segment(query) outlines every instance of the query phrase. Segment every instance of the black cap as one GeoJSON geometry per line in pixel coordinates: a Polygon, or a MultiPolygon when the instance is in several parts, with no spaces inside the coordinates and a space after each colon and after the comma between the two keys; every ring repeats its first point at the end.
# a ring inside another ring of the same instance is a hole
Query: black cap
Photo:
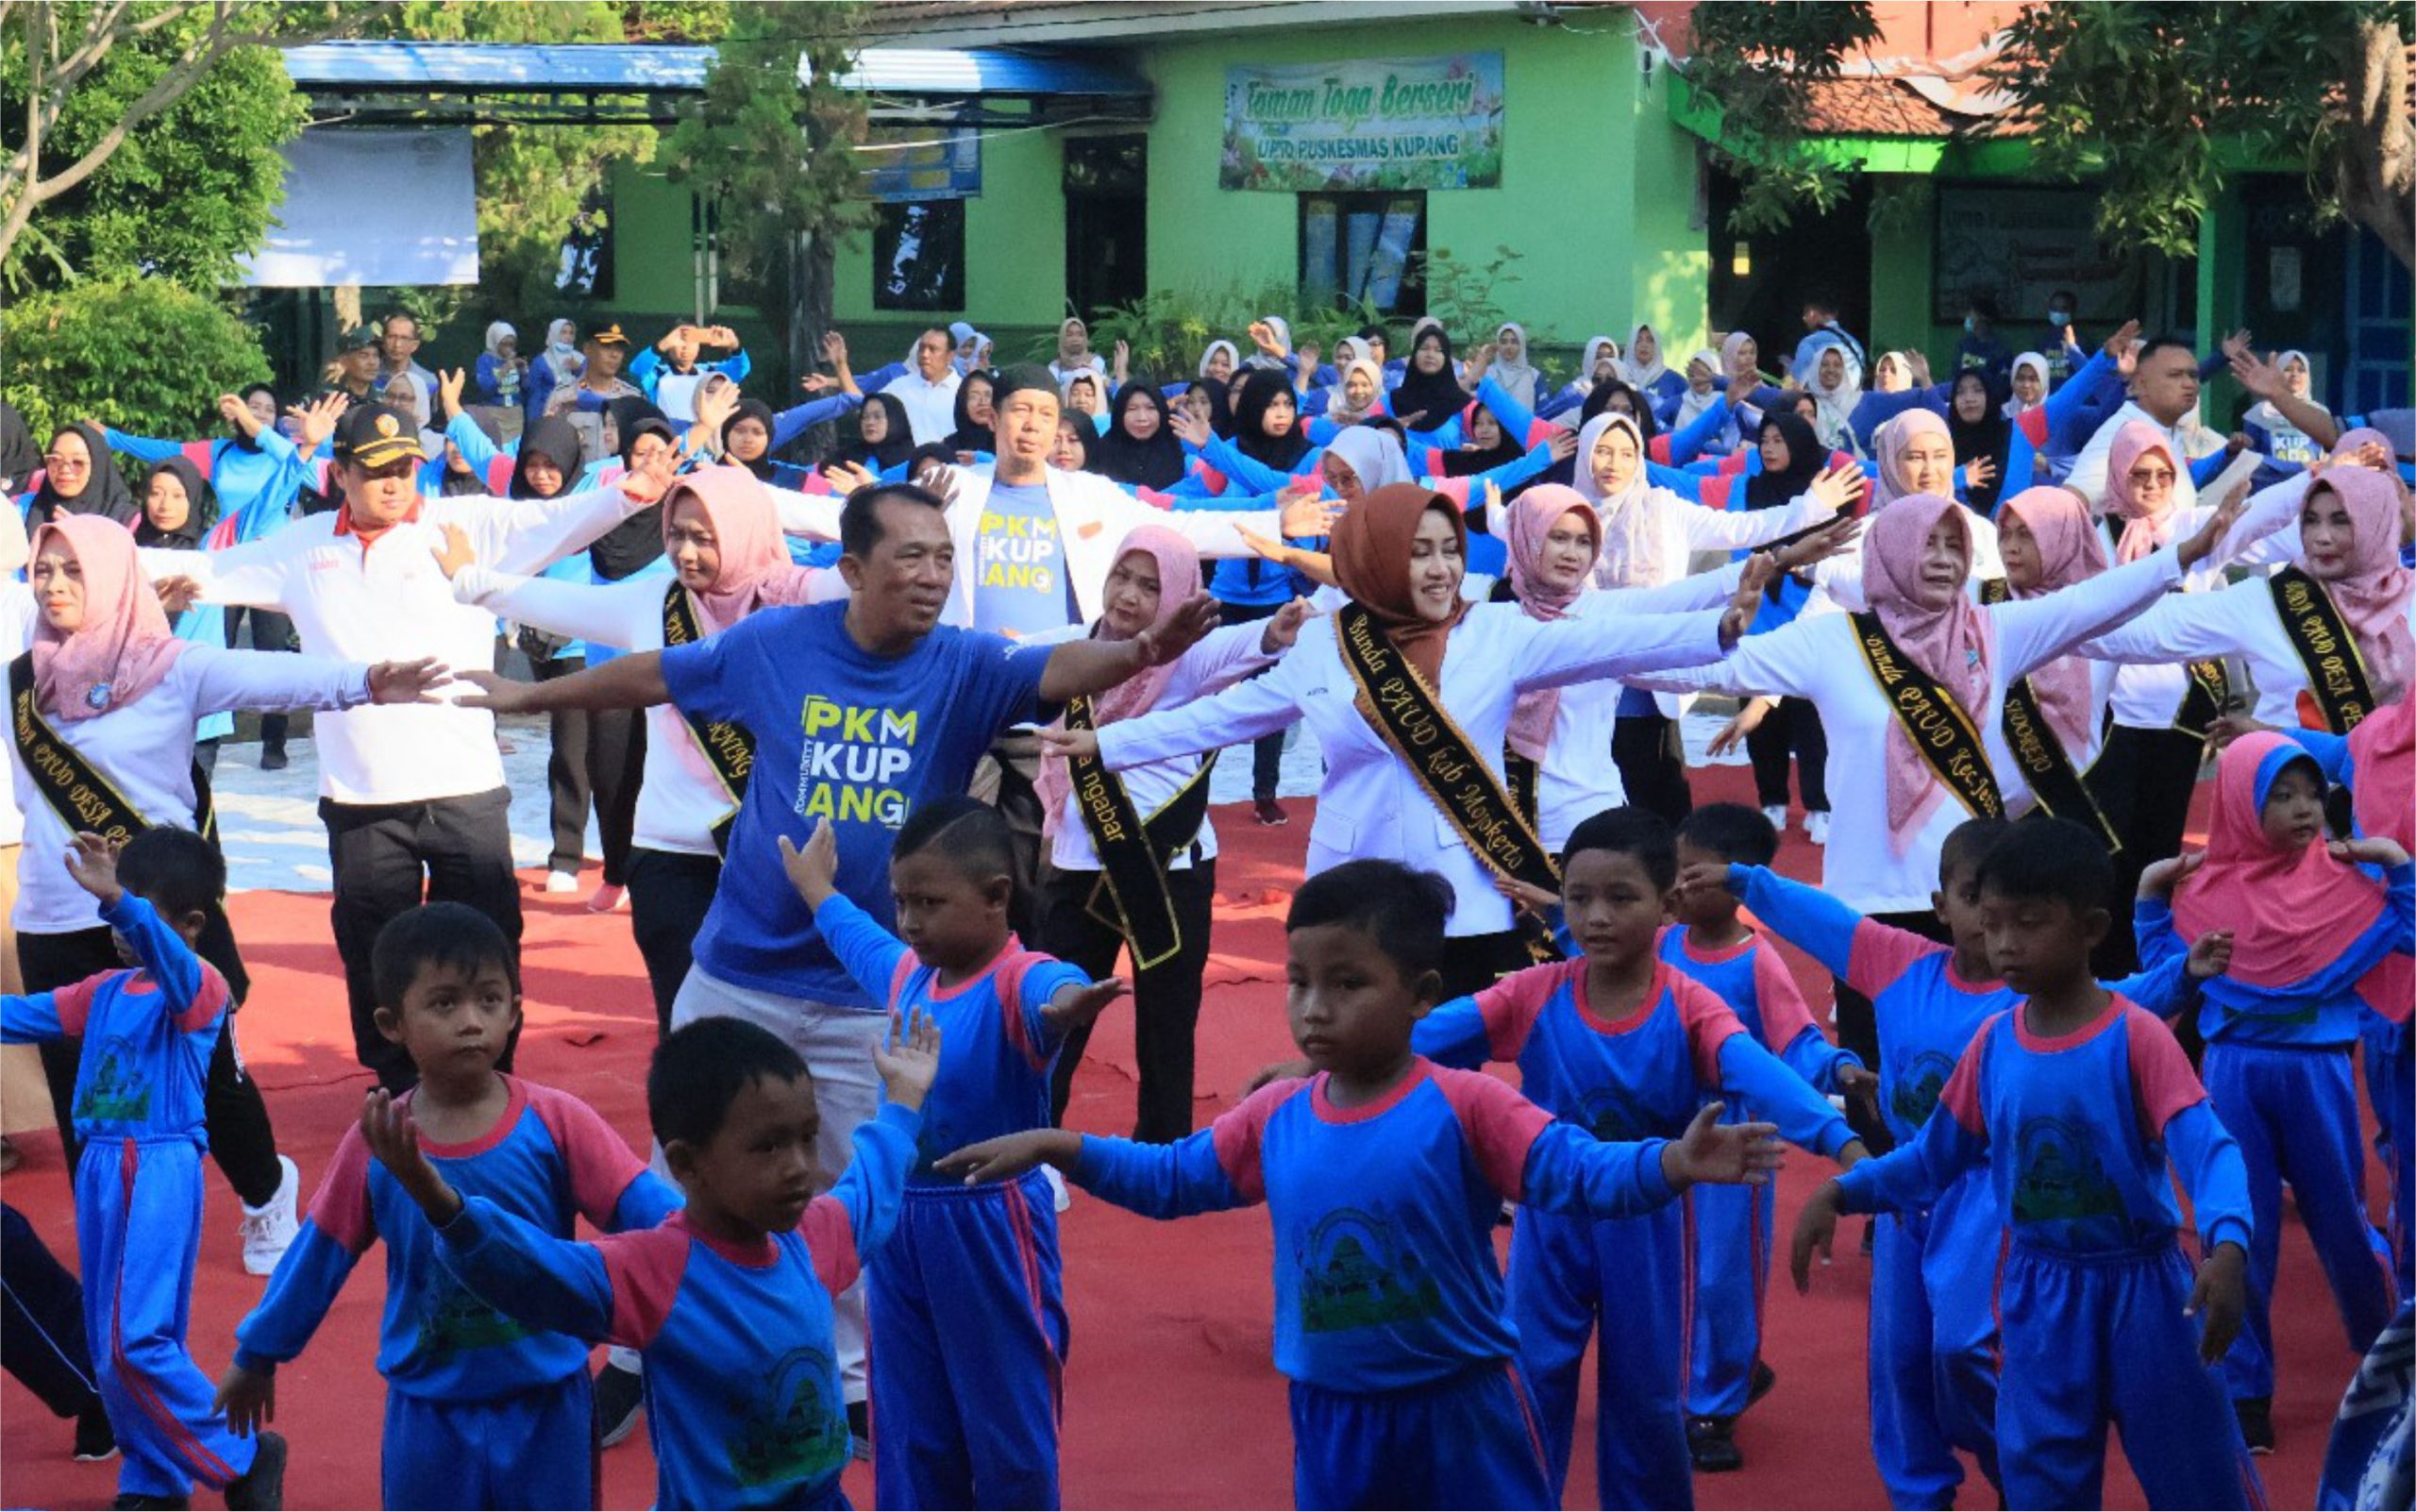
{"type": "Polygon", "coordinates": [[[600,345],[615,345],[628,346],[632,344],[615,321],[591,330],[586,338],[587,342],[600,345]]]}
{"type": "Polygon", "coordinates": [[[385,405],[375,403],[357,403],[339,420],[335,437],[335,450],[338,460],[370,467],[381,466],[399,459],[426,460],[415,426],[385,405]]]}
{"type": "Polygon", "coordinates": [[[379,345],[381,339],[378,328],[371,325],[363,324],[352,327],[344,332],[338,343],[338,352],[347,352],[379,345]]]}
{"type": "Polygon", "coordinates": [[[1038,390],[1047,392],[1052,399],[1060,397],[1060,390],[1049,368],[1033,362],[1019,362],[998,370],[993,378],[993,406],[1001,406],[1012,394],[1026,390],[1038,390]]]}

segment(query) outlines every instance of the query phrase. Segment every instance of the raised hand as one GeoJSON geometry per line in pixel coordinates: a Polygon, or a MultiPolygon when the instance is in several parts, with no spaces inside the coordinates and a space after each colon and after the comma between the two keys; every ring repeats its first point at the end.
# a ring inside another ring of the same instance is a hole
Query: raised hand
{"type": "Polygon", "coordinates": [[[153,580],[153,588],[164,613],[173,621],[187,611],[201,595],[201,586],[196,579],[184,575],[176,575],[153,580]]]}
{"type": "Polygon", "coordinates": [[[1758,613],[1763,595],[1770,582],[1778,576],[1779,569],[1773,558],[1767,552],[1755,552],[1745,563],[1739,582],[1720,621],[1720,637],[1723,650],[1733,647],[1752,625],[1758,613]]]}
{"type": "Polygon", "coordinates": [[[466,383],[466,374],[463,368],[457,367],[439,374],[439,397],[443,413],[448,421],[461,412],[462,395],[466,383]]]}
{"type": "Polygon", "coordinates": [[[2225,974],[2231,962],[2234,936],[2231,931],[2210,931],[2192,942],[2186,958],[2185,972],[2190,979],[2202,982],[2225,974]]]}
{"type": "Polygon", "coordinates": [[[2142,899],[2170,899],[2175,888],[2204,865],[2207,854],[2203,850],[2186,852],[2150,864],[2142,871],[2138,884],[2137,897],[2142,899]]]}
{"type": "Polygon", "coordinates": [[[1317,370],[1321,349],[1317,344],[1311,342],[1300,344],[1296,349],[1296,367],[1303,381],[1308,380],[1317,370]]]}
{"type": "Polygon", "coordinates": [[[459,1215],[463,1204],[460,1195],[435,1169],[421,1146],[418,1130],[410,1111],[380,1086],[366,1093],[359,1126],[372,1155],[384,1166],[433,1223],[442,1228],[459,1215]]]}
{"type": "Polygon", "coordinates": [[[1178,439],[1194,449],[1204,448],[1214,438],[1214,433],[1209,422],[1183,409],[1175,409],[1168,423],[1178,439]]]}
{"type": "Polygon", "coordinates": [[[967,1186],[1014,1179],[1045,1163],[1067,1169],[1080,1159],[1082,1136],[1078,1133],[1053,1129],[1027,1131],[968,1145],[933,1161],[933,1169],[951,1175],[964,1175],[967,1186]]]}
{"type": "Polygon", "coordinates": [[[217,411],[223,420],[242,429],[247,437],[256,436],[261,428],[243,400],[234,394],[220,395],[216,402],[217,411]]]}
{"type": "Polygon", "coordinates": [[[1551,909],[1559,905],[1561,898],[1557,894],[1532,883],[1514,878],[1497,875],[1492,879],[1496,891],[1511,903],[1516,910],[1541,917],[1551,909]]]}
{"type": "Polygon", "coordinates": [[[820,348],[822,360],[836,368],[845,368],[848,365],[849,356],[847,341],[841,332],[834,329],[825,332],[821,340],[820,348]]]}
{"type": "Polygon", "coordinates": [[[2202,1318],[2201,1364],[2210,1369],[2220,1363],[2240,1332],[2243,1317],[2245,1294],[2245,1252],[2238,1243],[2227,1240],[2217,1245],[2198,1268],[2192,1290],[2184,1311],[2185,1318],[2202,1318]]]}
{"type": "Polygon", "coordinates": [[[431,555],[448,580],[457,578],[460,571],[477,562],[475,551],[465,531],[458,523],[446,522],[441,526],[441,545],[430,546],[431,555]]]}
{"type": "MultiPolygon", "coordinates": [[[[1866,480],[1858,464],[1849,461],[1819,473],[1806,489],[1829,512],[1836,513],[1848,510],[1865,492],[1866,480]]],[[[1974,474],[1973,482],[1981,481],[1974,474]]]]}
{"type": "Polygon", "coordinates": [[[2102,344],[2102,350],[2118,361],[2123,373],[2129,373],[2133,360],[2132,350],[2137,343],[2141,328],[2140,322],[2135,318],[2127,321],[2108,335],[2102,344]]]}
{"type": "Polygon", "coordinates": [[[218,1384],[212,1402],[212,1412],[224,1413],[229,1432],[239,1437],[252,1436],[260,1427],[275,1420],[275,1370],[255,1371],[231,1364],[218,1384]]]}
{"type": "Polygon", "coordinates": [[[1282,606],[1267,623],[1261,638],[1262,654],[1275,655],[1290,648],[1296,643],[1300,628],[1315,613],[1305,598],[1294,597],[1282,606]]]}
{"type": "Polygon", "coordinates": [[[726,380],[702,385],[694,398],[695,425],[692,434],[699,432],[711,440],[717,442],[730,416],[735,412],[741,396],[738,386],[726,380]]]}
{"type": "Polygon", "coordinates": [[[1252,321],[1246,331],[1248,336],[1260,352],[1271,357],[1281,357],[1284,355],[1275,337],[1271,327],[1261,321],[1252,321]]]}
{"type": "Polygon", "coordinates": [[[837,386],[835,378],[819,373],[808,373],[799,379],[801,391],[811,394],[819,395],[837,386]]]}
{"type": "Polygon", "coordinates": [[[844,496],[863,487],[870,486],[878,481],[876,475],[862,465],[849,462],[834,462],[824,464],[823,472],[831,481],[834,492],[844,496]]]}
{"type": "MultiPolygon", "coordinates": [[[[690,456],[684,442],[679,445],[663,448],[639,466],[624,473],[619,479],[619,486],[625,497],[633,503],[643,506],[659,503],[675,481],[679,468],[690,456]]],[[[704,398],[700,394],[700,410],[704,398]]]]}
{"type": "Polygon", "coordinates": [[[891,1016],[891,1032],[886,1044],[876,1043],[871,1056],[889,1101],[918,1112],[936,1076],[939,1065],[940,1034],[935,1022],[919,1006],[910,1018],[893,1010],[891,1016]]]}
{"type": "Polygon", "coordinates": [[[1770,554],[1782,571],[1791,573],[1802,572],[1825,561],[1847,554],[1858,548],[1864,519],[1839,512],[1822,525],[1772,550],[1770,554]]]}
{"type": "Polygon", "coordinates": [[[1681,894],[1719,892],[1729,893],[1729,868],[1726,863],[1711,862],[1698,864],[1682,868],[1676,885],[1681,894]]]}
{"type": "Polygon", "coordinates": [[[306,457],[312,453],[332,435],[339,419],[353,402],[348,395],[339,391],[332,392],[307,405],[289,407],[285,413],[297,420],[296,446],[306,457]]]}
{"type": "Polygon", "coordinates": [[[432,657],[407,662],[382,662],[370,666],[366,680],[372,702],[379,704],[433,703],[443,701],[433,697],[433,690],[449,684],[453,680],[448,666],[432,657]]]}
{"type": "Polygon", "coordinates": [[[1133,638],[1144,666],[1160,666],[1178,659],[1218,625],[1219,608],[1215,598],[1204,592],[1199,593],[1168,617],[1133,638]]]}
{"type": "Polygon", "coordinates": [[[77,832],[61,858],[73,880],[105,908],[118,902],[123,891],[117,880],[117,857],[120,846],[91,832],[77,832]]]}
{"type": "Polygon", "coordinates": [[[2249,482],[2244,479],[2235,486],[2191,536],[2178,544],[2175,553],[2180,563],[2186,570],[2209,557],[2240,518],[2247,506],[2249,482]]]}
{"type": "Polygon", "coordinates": [[[1998,475],[1994,460],[1985,454],[1972,458],[1964,467],[1968,486],[1975,488],[1986,488],[1996,480],[1998,475]]]}
{"type": "Polygon", "coordinates": [[[2220,349],[2227,359],[2237,358],[2252,351],[2252,331],[2243,328],[2233,331],[2223,338],[2219,344],[2220,349]]]}
{"type": "Polygon", "coordinates": [[[811,908],[817,909],[836,893],[835,875],[838,860],[835,832],[829,817],[820,817],[804,847],[799,848],[786,833],[779,837],[782,867],[793,886],[811,908]]]}
{"type": "Polygon", "coordinates": [[[1699,1184],[1764,1185],[1783,1165],[1783,1148],[1776,1139],[1776,1125],[1765,1121],[1725,1125],[1718,1121],[1724,1105],[1717,1100],[1701,1108],[1682,1137],[1664,1144],[1661,1158],[1663,1175],[1675,1192],[1699,1184]]]}
{"type": "Polygon", "coordinates": [[[1285,537],[1316,538],[1330,535],[1333,520],[1341,512],[1339,503],[1331,503],[1322,498],[1322,482],[1313,478],[1300,484],[1288,486],[1282,496],[1286,501],[1282,505],[1280,526],[1285,537]]]}
{"type": "Polygon", "coordinates": [[[1548,436],[1545,445],[1549,453],[1555,462],[1566,462],[1575,455],[1579,439],[1578,433],[1564,428],[1557,428],[1548,436]]]}
{"type": "Polygon", "coordinates": [[[1079,986],[1069,983],[1058,990],[1044,1010],[1044,1016],[1052,1024],[1068,1030],[1090,1025],[1114,1002],[1128,991],[1128,984],[1122,978],[1111,976],[1095,983],[1079,986]]]}

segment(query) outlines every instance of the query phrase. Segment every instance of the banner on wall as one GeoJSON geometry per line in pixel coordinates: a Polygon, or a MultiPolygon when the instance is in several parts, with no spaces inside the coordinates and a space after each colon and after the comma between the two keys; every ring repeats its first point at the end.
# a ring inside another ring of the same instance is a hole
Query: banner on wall
{"type": "Polygon", "coordinates": [[[2086,187],[1987,185],[1939,185],[1936,194],[1936,238],[1934,243],[1933,319],[1941,325],[1960,321],[1973,299],[1987,299],[2007,328],[2032,328],[2043,323],[2050,301],[2059,292],[2074,295],[2076,318],[2084,325],[2119,322],[2140,309],[2141,291],[2138,260],[2110,252],[2100,241],[2095,228],[2096,191],[2086,187]]]}
{"type": "Polygon", "coordinates": [[[1499,51],[1417,59],[1362,59],[1282,67],[1236,66],[1229,69],[1219,184],[1225,189],[1287,192],[1332,190],[1458,189],[1500,186],[1504,109],[1502,56],[1499,51]]]}
{"type": "Polygon", "coordinates": [[[905,203],[977,197],[982,193],[982,158],[980,135],[972,129],[953,130],[935,136],[927,131],[874,130],[857,152],[867,197],[879,203],[905,203]]]}

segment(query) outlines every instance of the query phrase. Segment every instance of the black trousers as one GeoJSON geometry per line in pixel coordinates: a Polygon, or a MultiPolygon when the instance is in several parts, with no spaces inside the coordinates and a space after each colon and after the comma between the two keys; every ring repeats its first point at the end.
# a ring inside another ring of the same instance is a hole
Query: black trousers
{"type": "Polygon", "coordinates": [[[2116,725],[2109,731],[2096,763],[2087,775],[2090,790],[2122,845],[2115,860],[2116,882],[2112,925],[2091,962],[2099,978],[2120,978],[2138,970],[2134,923],[2137,888],[2141,872],[2150,865],[2178,854],[2184,838],[2191,797],[2205,749],[2199,738],[2176,730],[2144,730],[2116,725]]]}
{"type": "Polygon", "coordinates": [[[713,901],[723,865],[718,857],[638,848],[632,850],[628,875],[632,931],[647,974],[661,1033],[668,1033],[672,1004],[693,963],[693,944],[713,901]]]}
{"type": "Polygon", "coordinates": [[[101,1407],[82,1315],[82,1290],[76,1276],[62,1267],[25,1218],[14,1208],[0,1204],[0,1363],[60,1419],[101,1407]]]}
{"type": "Polygon", "coordinates": [[[1693,807],[1679,723],[1655,710],[1651,714],[1622,715],[1615,720],[1612,753],[1630,804],[1653,811],[1673,827],[1685,819],[1693,807]]]}
{"type": "MultiPolygon", "coordinates": [[[[249,606],[237,606],[225,610],[225,644],[231,648],[239,646],[238,631],[246,617],[250,618],[251,648],[265,651],[295,652],[300,647],[290,616],[275,612],[249,606]]],[[[263,713],[260,720],[263,750],[283,750],[288,738],[291,718],[285,711],[263,713]]]]}
{"type": "MultiPolygon", "coordinates": [[[[591,804],[590,730],[592,715],[586,710],[565,709],[549,712],[547,776],[551,845],[547,869],[576,875],[583,864],[587,823],[591,804]]],[[[531,666],[536,681],[549,681],[585,669],[584,657],[532,659],[531,666]]]]}
{"type": "MultiPolygon", "coordinates": [[[[1277,796],[1286,731],[1279,731],[1252,741],[1252,798],[1272,799],[1277,796]]],[[[1235,624],[1255,622],[1273,617],[1283,606],[1219,604],[1222,622],[1235,624]]],[[[1250,677],[1265,675],[1263,669],[1250,677]]]]}
{"type": "Polygon", "coordinates": [[[586,717],[586,767],[602,850],[603,883],[613,886],[629,886],[634,841],[634,817],[641,787],[646,743],[644,712],[635,710],[590,711],[586,717]]]}
{"type": "Polygon", "coordinates": [[[1790,697],[1781,699],[1746,741],[1760,807],[1785,807],[1788,800],[1788,770],[1791,757],[1804,809],[1808,813],[1828,812],[1830,805],[1825,784],[1826,741],[1816,705],[1806,698],[1790,697]]]}
{"type": "Polygon", "coordinates": [[[1502,976],[1536,964],[1527,946],[1528,934],[1514,929],[1494,933],[1449,937],[1446,941],[1440,971],[1443,982],[1442,991],[1445,1000],[1481,991],[1502,976]]]}
{"type": "MultiPolygon", "coordinates": [[[[274,1129],[258,1084],[243,1071],[235,1039],[234,1012],[224,1016],[205,1084],[204,1117],[212,1158],[246,1206],[260,1207],[275,1196],[282,1181],[274,1129]]],[[[124,966],[108,926],[57,934],[20,932],[18,938],[19,966],[27,993],[49,991],[124,966]]],[[[42,1042],[40,1051],[69,1169],[73,1170],[81,1147],[73,1130],[72,1111],[81,1048],[81,1036],[42,1042]]],[[[195,951],[233,985],[246,980],[233,936],[221,913],[197,942],[195,951]]]]}
{"type": "MultiPolygon", "coordinates": [[[[1133,1139],[1150,1143],[1172,1143],[1191,1133],[1196,1035],[1213,921],[1216,862],[1212,858],[1166,873],[1183,944],[1175,956],[1137,974],[1132,984],[1140,1087],[1133,1139]]],[[[1112,973],[1126,945],[1121,933],[1089,915],[1086,904],[1101,872],[1053,870],[1043,899],[1040,948],[1099,979],[1112,973]]],[[[1062,1123],[1075,1070],[1091,1032],[1085,1025],[1067,1036],[1053,1077],[1052,1116],[1062,1123]]]]}
{"type": "MultiPolygon", "coordinates": [[[[378,932],[390,919],[426,901],[457,901],[476,908],[497,923],[516,954],[522,932],[521,899],[510,850],[509,789],[497,788],[486,793],[393,805],[353,805],[322,799],[318,809],[328,832],[334,883],[331,919],[336,945],[344,962],[357,1059],[393,1091],[414,1085],[418,1072],[401,1047],[386,1041],[376,1027],[371,955],[378,932]]],[[[517,1035],[497,1065],[510,1071],[517,1035]]]]}
{"type": "MultiPolygon", "coordinates": [[[[1874,1074],[1878,1074],[1881,1062],[1872,1000],[1849,985],[1843,978],[1834,978],[1837,1043],[1856,1054],[1874,1074]]],[[[1873,1116],[1858,1099],[1847,1099],[1845,1112],[1850,1126],[1873,1154],[1884,1153],[1895,1144],[1883,1120],[1873,1116]]],[[[1933,911],[1869,915],[1874,922],[1910,932],[1942,943],[1949,943],[1948,930],[1933,911]]]]}
{"type": "Polygon", "coordinates": [[[1010,925],[1025,940],[1040,939],[1044,894],[1053,870],[1043,833],[1045,808],[1036,789],[1040,748],[1036,735],[1026,731],[1001,735],[987,754],[997,775],[998,789],[991,801],[1007,822],[1013,848],[1015,893],[1009,906],[1010,925]]]}

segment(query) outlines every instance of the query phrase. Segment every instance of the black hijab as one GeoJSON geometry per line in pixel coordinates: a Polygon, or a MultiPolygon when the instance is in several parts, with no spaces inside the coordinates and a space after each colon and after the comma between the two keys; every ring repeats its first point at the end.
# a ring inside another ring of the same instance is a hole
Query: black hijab
{"type": "Polygon", "coordinates": [[[899,397],[882,391],[864,396],[864,410],[881,409],[888,426],[882,441],[872,444],[862,439],[860,417],[857,438],[839,448],[830,461],[854,463],[879,475],[899,466],[911,459],[915,452],[910,418],[899,397]]]}
{"type": "Polygon", "coordinates": [[[1202,379],[1190,386],[1204,393],[1208,398],[1210,411],[1209,425],[1214,435],[1230,440],[1236,435],[1236,426],[1228,384],[1213,379],[1202,379]]]}
{"type": "Polygon", "coordinates": [[[5,399],[0,399],[0,486],[12,493],[21,489],[43,464],[42,455],[21,412],[5,399]]]}
{"type": "Polygon", "coordinates": [[[105,437],[97,427],[79,422],[60,428],[52,437],[51,447],[55,451],[59,438],[72,431],[84,442],[92,462],[83,492],[72,496],[59,495],[47,472],[31,506],[27,521],[29,528],[45,524],[61,514],[97,514],[131,528],[139,519],[142,512],[115,463],[105,437]]]}
{"type": "Polygon", "coordinates": [[[1595,384],[1588,392],[1580,409],[1580,426],[1608,411],[1612,398],[1624,395],[1628,401],[1627,412],[1636,425],[1643,440],[1649,445],[1657,435],[1657,423],[1650,402],[1634,387],[1619,378],[1610,378],[1595,384]]]}
{"type": "Polygon", "coordinates": [[[995,454],[998,449],[993,426],[974,424],[969,412],[969,397],[976,379],[982,381],[990,389],[994,412],[997,404],[998,384],[997,373],[986,370],[966,374],[957,388],[954,403],[954,429],[944,444],[953,452],[975,452],[995,454]]]}
{"type": "Polygon", "coordinates": [[[654,403],[641,396],[624,396],[608,401],[605,409],[613,425],[619,460],[626,470],[630,468],[632,452],[637,439],[649,432],[660,435],[677,446],[680,437],[666,414],[654,403]]]}
{"type": "Polygon", "coordinates": [[[751,395],[740,399],[723,428],[722,442],[726,461],[745,467],[761,481],[774,481],[778,472],[778,464],[773,461],[771,440],[775,432],[777,417],[768,404],[751,395]],[[729,432],[740,420],[751,418],[759,422],[763,429],[766,444],[763,453],[751,462],[739,460],[729,450],[729,432]]]}
{"type": "Polygon", "coordinates": [[[1090,469],[1120,482],[1162,490],[1170,488],[1185,475],[1185,461],[1182,444],[1171,428],[1170,407],[1156,388],[1137,378],[1118,391],[1112,405],[1109,429],[1089,445],[1090,469]],[[1157,431],[1146,442],[1135,440],[1125,431],[1126,414],[1134,405],[1145,402],[1153,405],[1161,420],[1157,431]]]}
{"type": "Polygon", "coordinates": [[[1443,472],[1446,477],[1472,476],[1518,460],[1526,453],[1520,438],[1513,435],[1510,425],[1480,399],[1462,412],[1464,446],[1441,453],[1443,472]],[[1491,415],[1500,432],[1496,445],[1489,447],[1477,448],[1466,444],[1472,442],[1473,422],[1480,410],[1491,415]]]}
{"type": "Polygon", "coordinates": [[[583,448],[577,429],[562,415],[547,415],[531,422],[523,435],[517,450],[513,471],[507,489],[510,498],[528,498],[538,496],[527,479],[526,467],[530,456],[542,456],[555,464],[562,477],[562,485],[553,497],[573,489],[584,467],[583,448]]]}
{"type": "Polygon", "coordinates": [[[1297,401],[1288,373],[1268,369],[1252,370],[1244,382],[1234,413],[1236,447],[1245,455],[1272,469],[1290,474],[1311,446],[1297,415],[1297,401]],[[1263,431],[1264,418],[1277,396],[1291,397],[1296,406],[1296,420],[1291,429],[1282,436],[1269,436],[1263,431]]]}
{"type": "Polygon", "coordinates": [[[1756,438],[1773,428],[1779,431],[1789,451],[1789,466],[1777,474],[1765,469],[1752,473],[1746,479],[1746,506],[1752,510],[1783,507],[1804,493],[1820,473],[1827,455],[1812,425],[1796,412],[1773,410],[1766,415],[1756,438]]]}
{"type": "MultiPolygon", "coordinates": [[[[240,424],[229,422],[229,445],[248,452],[257,452],[261,449],[259,441],[240,424]]],[[[238,397],[247,403],[251,395],[256,392],[268,394],[273,414],[282,413],[283,409],[274,390],[264,383],[253,383],[239,391],[238,397]]],[[[270,427],[262,428],[274,428],[276,422],[273,418],[270,427]]]]}
{"type": "Polygon", "coordinates": [[[1422,431],[1440,428],[1472,402],[1473,396],[1461,388],[1454,376],[1454,351],[1450,337],[1438,325],[1421,328],[1414,339],[1401,383],[1390,395],[1389,409],[1398,416],[1423,415],[1416,423],[1422,431]],[[1440,371],[1430,375],[1418,367],[1418,351],[1430,341],[1439,343],[1444,360],[1440,371]]]}
{"type": "Polygon", "coordinates": [[[1960,468],[1984,454],[1992,461],[1996,479],[1986,486],[1967,485],[1965,493],[1969,506],[1984,514],[1993,515],[2005,472],[2011,435],[2011,423],[2001,411],[2005,398],[1992,376],[1982,369],[1966,369],[1958,373],[1951,385],[1945,419],[1952,438],[1955,464],[1960,468]],[[1955,399],[1968,381],[1979,384],[1985,403],[1981,420],[1969,423],[1960,418],[1955,399]]]}
{"type": "MultiPolygon", "coordinates": [[[[622,580],[663,555],[662,507],[659,502],[633,514],[592,544],[589,553],[596,576],[604,582],[622,580]]],[[[609,402],[606,409],[615,422],[620,462],[628,471],[636,441],[650,431],[677,445],[679,434],[660,408],[642,397],[622,397],[609,402]]]]}
{"type": "Polygon", "coordinates": [[[173,475],[184,489],[188,505],[186,519],[176,530],[160,530],[152,525],[145,508],[133,530],[138,546],[190,550],[198,548],[217,519],[219,507],[216,492],[198,467],[186,458],[178,455],[155,463],[144,476],[146,498],[150,481],[163,473],[173,475]]]}

